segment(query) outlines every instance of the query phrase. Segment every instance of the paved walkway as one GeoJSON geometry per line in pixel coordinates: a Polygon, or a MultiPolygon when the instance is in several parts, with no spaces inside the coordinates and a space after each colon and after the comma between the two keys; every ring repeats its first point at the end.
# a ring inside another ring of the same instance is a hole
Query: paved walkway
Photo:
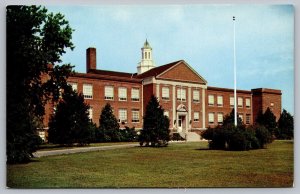
{"type": "Polygon", "coordinates": [[[47,156],[60,155],[69,154],[86,152],[95,151],[108,150],[124,148],[128,148],[135,147],[139,146],[139,143],[135,143],[131,144],[115,145],[108,146],[90,147],[86,147],[67,149],[56,150],[46,151],[38,151],[34,153],[33,154],[34,157],[42,157],[47,156]]]}

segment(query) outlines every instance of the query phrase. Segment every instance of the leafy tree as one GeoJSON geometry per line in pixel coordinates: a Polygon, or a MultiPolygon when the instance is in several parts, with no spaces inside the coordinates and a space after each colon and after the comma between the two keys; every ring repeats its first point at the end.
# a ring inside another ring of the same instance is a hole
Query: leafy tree
{"type": "Polygon", "coordinates": [[[144,117],[144,121],[143,128],[139,137],[140,146],[146,143],[146,147],[147,145],[148,147],[151,142],[151,146],[166,146],[170,138],[169,122],[170,122],[168,117],[164,115],[164,111],[160,105],[156,97],[152,95],[150,100],[146,108],[146,112],[144,117]]]}
{"type": "Polygon", "coordinates": [[[105,142],[108,141],[119,141],[121,140],[121,136],[119,128],[120,127],[118,122],[113,112],[111,105],[108,103],[107,103],[102,110],[101,113],[100,117],[99,122],[100,125],[96,136],[98,142],[99,141],[105,142]]]}
{"type": "Polygon", "coordinates": [[[294,136],[294,121],[293,116],[284,109],[283,108],[283,112],[282,112],[278,121],[278,129],[275,134],[278,139],[292,139],[294,136]]]}
{"type": "Polygon", "coordinates": [[[84,98],[82,94],[77,94],[77,92],[73,91],[71,87],[65,89],[62,95],[62,100],[58,104],[55,112],[52,116],[49,123],[49,142],[59,144],[71,145],[75,143],[82,145],[89,144],[93,138],[91,130],[88,130],[92,127],[90,123],[89,115],[88,111],[90,107],[84,102],[84,98]]]}
{"type": "Polygon", "coordinates": [[[7,23],[6,27],[7,43],[7,78],[6,82],[7,92],[7,152],[7,163],[19,163],[29,161],[33,153],[38,147],[41,141],[37,134],[36,129],[41,126],[44,113],[44,106],[47,100],[51,98],[56,101],[58,98],[59,89],[66,86],[66,80],[73,68],[69,65],[56,66],[50,68],[54,63],[61,62],[60,58],[67,48],[73,49],[73,45],[71,41],[72,30],[62,14],[57,14],[47,13],[47,9],[35,6],[7,6],[7,23]],[[42,80],[43,75],[47,75],[51,69],[50,80],[42,80]]]}
{"type": "Polygon", "coordinates": [[[264,126],[268,129],[271,134],[273,134],[277,126],[276,117],[270,109],[269,106],[263,115],[261,112],[257,117],[256,122],[256,123],[264,126]]]}

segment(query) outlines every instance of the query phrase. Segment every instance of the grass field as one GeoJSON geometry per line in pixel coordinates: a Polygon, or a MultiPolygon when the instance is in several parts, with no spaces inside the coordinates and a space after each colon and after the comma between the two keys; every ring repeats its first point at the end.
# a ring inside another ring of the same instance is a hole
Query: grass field
{"type": "Polygon", "coordinates": [[[240,152],[222,151],[207,150],[207,142],[195,143],[187,143],[171,144],[165,148],[144,148],[138,147],[68,155],[39,158],[30,163],[21,165],[7,165],[7,186],[14,188],[55,188],[60,187],[67,188],[71,187],[82,188],[88,187],[93,188],[99,187],[103,188],[152,187],[182,188],[187,187],[291,187],[293,184],[293,167],[294,159],[292,141],[275,141],[265,149],[240,152]]]}

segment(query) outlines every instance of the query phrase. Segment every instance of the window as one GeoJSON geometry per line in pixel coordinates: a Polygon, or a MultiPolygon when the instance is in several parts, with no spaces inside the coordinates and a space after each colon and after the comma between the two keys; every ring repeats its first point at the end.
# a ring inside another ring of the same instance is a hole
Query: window
{"type": "Polygon", "coordinates": [[[184,101],[186,101],[186,90],[181,88],[180,88],[178,89],[177,90],[177,100],[184,101]]]}
{"type": "Polygon", "coordinates": [[[77,83],[71,82],[67,83],[72,87],[72,90],[77,91],[77,83]]]}
{"type": "Polygon", "coordinates": [[[91,109],[90,107],[88,111],[89,115],[89,119],[92,120],[93,118],[93,111],[92,106],[91,109]]]}
{"type": "Polygon", "coordinates": [[[242,97],[238,97],[238,106],[239,108],[243,107],[243,98],[242,97]]]}
{"type": "Polygon", "coordinates": [[[214,124],[214,113],[208,113],[208,116],[209,124],[214,124]]]}
{"type": "Polygon", "coordinates": [[[199,121],[199,112],[194,112],[194,120],[195,122],[199,121]]]}
{"type": "Polygon", "coordinates": [[[132,88],[131,91],[131,101],[139,101],[139,89],[137,88],[132,88]]]}
{"type": "Polygon", "coordinates": [[[214,106],[214,95],[208,95],[208,102],[209,106],[214,106]]]}
{"type": "Polygon", "coordinates": [[[243,123],[243,114],[238,114],[238,116],[241,120],[243,123]]]}
{"type": "Polygon", "coordinates": [[[119,109],[119,122],[122,123],[127,123],[127,109],[119,109]]]}
{"type": "Polygon", "coordinates": [[[135,109],[133,110],[132,111],[132,122],[134,123],[138,123],[139,121],[139,110],[135,109]]]}
{"type": "Polygon", "coordinates": [[[167,87],[163,87],[162,90],[162,99],[165,100],[169,100],[170,96],[169,95],[169,88],[167,87]]]}
{"type": "Polygon", "coordinates": [[[218,121],[218,124],[222,124],[223,122],[223,113],[218,113],[218,119],[217,117],[218,121]]]}
{"type": "Polygon", "coordinates": [[[234,97],[230,97],[230,107],[234,107],[234,97]]]}
{"type": "Polygon", "coordinates": [[[118,90],[119,101],[127,101],[127,88],[123,87],[119,87],[118,90]]]}
{"type": "Polygon", "coordinates": [[[223,105],[223,96],[217,96],[217,105],[218,107],[222,107],[223,105]]]}
{"type": "Polygon", "coordinates": [[[45,131],[39,131],[38,133],[40,138],[45,142],[46,138],[45,133],[45,131]]]}
{"type": "Polygon", "coordinates": [[[249,125],[250,123],[251,115],[250,114],[246,114],[246,124],[249,125]]]}
{"type": "Polygon", "coordinates": [[[83,84],[83,95],[85,99],[92,99],[93,97],[93,85],[91,84],[83,84]]]}
{"type": "Polygon", "coordinates": [[[168,117],[169,117],[169,111],[164,111],[164,115],[168,117]]]}
{"type": "Polygon", "coordinates": [[[193,102],[200,102],[200,94],[199,90],[193,90],[193,102]]]}
{"type": "Polygon", "coordinates": [[[105,99],[108,100],[113,100],[114,98],[114,87],[112,86],[105,86],[105,99]]]}
{"type": "Polygon", "coordinates": [[[246,98],[246,108],[250,108],[251,104],[250,102],[250,98],[246,98]]]}

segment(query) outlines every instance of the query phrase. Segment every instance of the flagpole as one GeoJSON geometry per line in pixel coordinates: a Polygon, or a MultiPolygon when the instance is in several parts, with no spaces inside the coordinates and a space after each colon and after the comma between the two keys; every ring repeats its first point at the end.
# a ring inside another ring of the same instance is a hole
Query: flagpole
{"type": "Polygon", "coordinates": [[[233,50],[234,66],[234,125],[237,126],[237,103],[236,86],[236,54],[235,37],[235,16],[233,16],[233,50]]]}

